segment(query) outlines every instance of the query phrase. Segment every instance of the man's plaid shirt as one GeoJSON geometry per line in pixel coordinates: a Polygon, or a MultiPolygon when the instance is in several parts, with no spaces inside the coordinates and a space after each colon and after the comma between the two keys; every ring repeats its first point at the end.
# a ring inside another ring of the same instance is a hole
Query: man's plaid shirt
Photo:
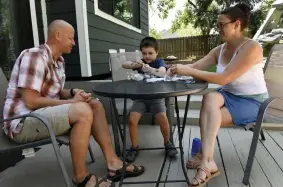
{"type": "MultiPolygon", "coordinates": [[[[11,77],[7,91],[5,101],[3,115],[4,115],[4,119],[17,116],[26,114],[32,112],[32,111],[27,108],[24,103],[19,88],[26,88],[34,90],[40,93],[41,97],[46,97],[56,99],[60,99],[59,93],[63,89],[65,82],[64,60],[61,56],[58,61],[54,62],[50,48],[46,43],[37,47],[25,50],[22,52],[16,61],[12,71],[11,77]]],[[[22,127],[21,119],[17,119],[10,122],[6,122],[4,125],[4,131],[9,137],[13,138],[13,136],[21,131],[22,127]]]]}

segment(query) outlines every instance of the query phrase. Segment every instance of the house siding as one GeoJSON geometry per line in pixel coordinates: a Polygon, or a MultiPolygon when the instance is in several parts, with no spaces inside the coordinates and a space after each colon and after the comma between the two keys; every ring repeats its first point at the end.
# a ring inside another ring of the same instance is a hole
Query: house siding
{"type": "MultiPolygon", "coordinates": [[[[98,75],[106,74],[110,73],[109,66],[109,49],[124,49],[127,51],[133,51],[139,49],[139,45],[140,41],[143,37],[148,36],[149,30],[148,25],[148,0],[140,0],[140,28],[143,32],[141,34],[105,19],[94,14],[94,0],[87,0],[87,13],[88,25],[89,39],[90,51],[92,74],[93,76],[98,75]]],[[[47,21],[49,25],[55,19],[62,19],[70,23],[74,27],[76,32],[75,37],[76,45],[72,51],[72,53],[64,56],[66,63],[66,72],[67,78],[80,78],[81,74],[80,57],[79,52],[77,30],[76,17],[75,0],[46,0],[47,21]]],[[[44,36],[42,18],[42,13],[40,0],[36,1],[37,18],[39,34],[40,43],[44,43],[44,36]]]]}
{"type": "Polygon", "coordinates": [[[105,74],[110,73],[109,66],[109,49],[124,49],[127,51],[134,51],[138,49],[140,42],[143,37],[148,36],[149,31],[148,26],[148,0],[140,0],[140,28],[143,32],[141,34],[126,28],[122,26],[105,19],[99,16],[95,15],[94,8],[94,0],[87,0],[87,9],[88,21],[89,37],[90,51],[92,71],[93,75],[105,74]]]}
{"type": "MultiPolygon", "coordinates": [[[[76,45],[73,49],[71,53],[72,54],[65,55],[63,56],[65,60],[66,64],[66,75],[68,79],[71,78],[77,78],[81,77],[81,73],[80,60],[78,44],[77,28],[76,17],[75,0],[46,0],[46,5],[47,19],[48,25],[53,21],[57,19],[61,19],[66,21],[72,25],[74,27],[75,31],[75,39],[76,45]]],[[[42,26],[39,26],[39,31],[41,27],[42,26]]],[[[43,29],[43,24],[42,27],[43,29]]]]}

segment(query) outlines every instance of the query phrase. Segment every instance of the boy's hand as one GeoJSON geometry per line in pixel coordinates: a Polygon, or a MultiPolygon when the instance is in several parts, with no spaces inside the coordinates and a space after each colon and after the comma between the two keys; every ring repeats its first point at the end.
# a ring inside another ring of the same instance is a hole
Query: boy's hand
{"type": "Polygon", "coordinates": [[[173,77],[174,74],[171,72],[171,68],[170,67],[167,71],[165,76],[169,77],[173,77]]]}
{"type": "Polygon", "coordinates": [[[142,68],[144,63],[141,61],[137,61],[135,62],[134,62],[130,65],[132,65],[132,69],[137,69],[142,68]]]}
{"type": "Polygon", "coordinates": [[[156,71],[156,69],[151,67],[147,64],[144,64],[142,68],[142,71],[146,73],[152,73],[156,71]]]}
{"type": "Polygon", "coordinates": [[[136,63],[142,67],[144,64],[145,63],[141,60],[137,60],[136,63]]]}

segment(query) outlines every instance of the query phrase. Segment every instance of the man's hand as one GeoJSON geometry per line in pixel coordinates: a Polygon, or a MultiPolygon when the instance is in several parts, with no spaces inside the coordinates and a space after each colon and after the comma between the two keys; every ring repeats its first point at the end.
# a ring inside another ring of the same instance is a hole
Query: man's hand
{"type": "Polygon", "coordinates": [[[82,93],[84,93],[84,91],[83,90],[79,90],[75,92],[75,95],[73,99],[76,101],[80,102],[84,102],[85,100],[83,96],[82,97],[82,93]]]}
{"type": "Polygon", "coordinates": [[[86,102],[88,103],[93,99],[91,93],[87,93],[83,90],[78,89],[74,89],[75,95],[73,99],[79,102],[86,102]]]}
{"type": "Polygon", "coordinates": [[[84,99],[85,102],[89,103],[93,98],[91,93],[88,93],[84,92],[82,93],[81,94],[81,95],[84,99]]]}

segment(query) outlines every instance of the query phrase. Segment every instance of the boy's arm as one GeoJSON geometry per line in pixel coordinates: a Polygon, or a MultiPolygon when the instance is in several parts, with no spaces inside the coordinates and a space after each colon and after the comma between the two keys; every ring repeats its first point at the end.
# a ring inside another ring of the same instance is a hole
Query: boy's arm
{"type": "Polygon", "coordinates": [[[122,66],[124,69],[133,69],[133,64],[132,66],[133,63],[129,61],[127,61],[123,63],[122,66]]]}
{"type": "Polygon", "coordinates": [[[154,74],[155,75],[159,77],[164,77],[166,73],[166,68],[165,67],[161,67],[155,71],[154,74]]]}
{"type": "Polygon", "coordinates": [[[122,66],[124,69],[133,69],[133,70],[142,68],[142,64],[141,63],[143,62],[135,62],[127,61],[123,63],[122,66]]]}
{"type": "Polygon", "coordinates": [[[144,65],[142,69],[143,72],[148,72],[156,76],[160,77],[164,77],[166,73],[166,68],[167,66],[165,62],[163,61],[165,60],[159,59],[158,60],[158,67],[160,68],[155,68],[151,67],[148,65],[144,65]]]}
{"type": "Polygon", "coordinates": [[[166,73],[166,69],[165,67],[161,67],[157,69],[157,68],[150,67],[149,65],[144,65],[142,69],[143,72],[147,72],[159,77],[164,77],[166,73]]]}

